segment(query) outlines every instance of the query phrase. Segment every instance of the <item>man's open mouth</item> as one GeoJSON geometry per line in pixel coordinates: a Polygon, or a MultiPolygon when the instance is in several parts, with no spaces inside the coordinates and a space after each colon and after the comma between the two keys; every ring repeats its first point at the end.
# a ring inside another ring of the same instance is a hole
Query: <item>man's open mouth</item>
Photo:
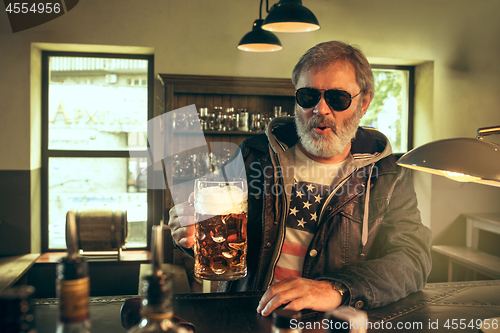
{"type": "Polygon", "coordinates": [[[317,133],[322,134],[323,134],[327,131],[330,130],[330,127],[326,126],[317,126],[313,128],[315,129],[317,133]]]}

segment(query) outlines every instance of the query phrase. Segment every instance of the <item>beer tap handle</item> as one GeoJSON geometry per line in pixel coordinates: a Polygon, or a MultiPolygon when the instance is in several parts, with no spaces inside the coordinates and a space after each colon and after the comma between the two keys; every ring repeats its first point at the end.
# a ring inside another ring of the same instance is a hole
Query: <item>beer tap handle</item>
{"type": "Polygon", "coordinates": [[[152,227],[152,240],[151,244],[152,262],[152,271],[154,276],[161,276],[163,273],[162,269],[163,259],[164,261],[163,252],[163,227],[160,225],[156,225],[152,227]]]}
{"type": "Polygon", "coordinates": [[[71,260],[75,260],[77,257],[79,248],[78,245],[78,241],[76,221],[75,215],[73,211],[68,211],[66,218],[66,242],[68,254],[68,258],[71,260]]]}

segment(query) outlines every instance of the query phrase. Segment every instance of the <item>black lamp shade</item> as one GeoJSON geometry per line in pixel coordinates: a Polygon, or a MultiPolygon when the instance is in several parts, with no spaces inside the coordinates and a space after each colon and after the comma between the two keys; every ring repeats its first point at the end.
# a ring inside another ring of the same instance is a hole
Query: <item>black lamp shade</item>
{"type": "Polygon", "coordinates": [[[259,19],[254,22],[252,31],[243,36],[238,45],[238,49],[245,51],[256,52],[270,52],[282,50],[283,48],[280,41],[277,36],[270,32],[262,29],[263,20],[259,19]]]}
{"type": "Polygon", "coordinates": [[[272,7],[263,24],[262,29],[275,32],[305,32],[314,31],[320,29],[318,21],[314,14],[307,8],[303,6],[301,0],[282,0],[272,7]]]}
{"type": "Polygon", "coordinates": [[[404,155],[398,160],[397,164],[404,167],[447,177],[458,181],[469,182],[473,182],[500,187],[500,145],[488,141],[469,138],[457,138],[436,141],[425,144],[412,150],[404,155]]]}

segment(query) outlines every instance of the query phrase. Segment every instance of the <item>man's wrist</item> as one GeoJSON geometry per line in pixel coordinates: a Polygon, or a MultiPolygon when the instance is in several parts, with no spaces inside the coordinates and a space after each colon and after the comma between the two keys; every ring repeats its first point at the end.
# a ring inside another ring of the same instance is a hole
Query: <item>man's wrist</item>
{"type": "Polygon", "coordinates": [[[349,298],[349,291],[347,287],[343,284],[337,281],[332,281],[331,284],[333,289],[337,291],[341,296],[342,300],[340,305],[344,305],[348,302],[349,298]]]}

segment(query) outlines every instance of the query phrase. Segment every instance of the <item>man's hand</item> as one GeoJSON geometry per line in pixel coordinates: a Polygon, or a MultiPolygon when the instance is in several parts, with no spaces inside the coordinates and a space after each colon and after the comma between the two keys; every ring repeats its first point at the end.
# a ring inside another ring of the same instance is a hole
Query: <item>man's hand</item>
{"type": "Polygon", "coordinates": [[[288,304],[283,308],[298,311],[304,309],[309,309],[322,312],[332,310],[338,307],[342,301],[342,297],[339,292],[335,290],[330,282],[326,281],[319,281],[307,279],[299,277],[291,277],[270,286],[262,297],[257,308],[257,312],[265,316],[269,315],[274,310],[283,304],[288,304]]]}
{"type": "Polygon", "coordinates": [[[169,220],[168,225],[171,232],[172,237],[176,243],[180,246],[187,248],[191,248],[193,245],[195,240],[194,235],[195,231],[194,220],[194,209],[193,205],[194,201],[194,196],[195,195],[191,194],[187,202],[182,203],[171,208],[169,212],[169,220]]]}

